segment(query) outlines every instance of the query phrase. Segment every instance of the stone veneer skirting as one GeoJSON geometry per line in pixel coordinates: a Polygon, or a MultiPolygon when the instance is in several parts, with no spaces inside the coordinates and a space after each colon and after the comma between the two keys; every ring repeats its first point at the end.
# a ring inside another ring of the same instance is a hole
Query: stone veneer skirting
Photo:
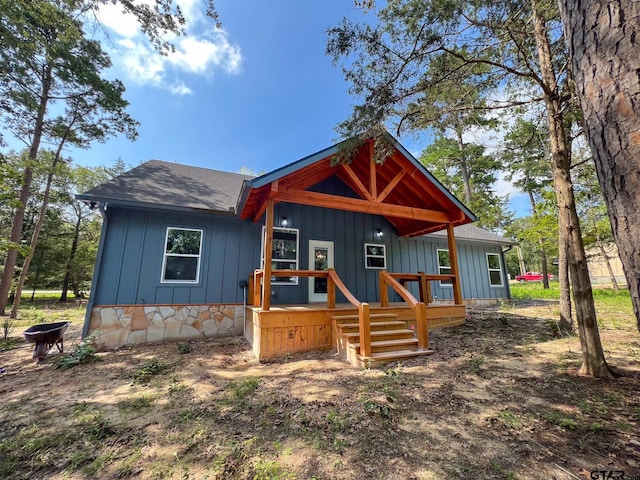
{"type": "Polygon", "coordinates": [[[92,309],[88,335],[96,334],[96,340],[100,348],[115,348],[120,346],[153,342],[225,337],[242,335],[243,329],[244,307],[240,305],[141,305],[116,306],[97,306],[92,309]]]}

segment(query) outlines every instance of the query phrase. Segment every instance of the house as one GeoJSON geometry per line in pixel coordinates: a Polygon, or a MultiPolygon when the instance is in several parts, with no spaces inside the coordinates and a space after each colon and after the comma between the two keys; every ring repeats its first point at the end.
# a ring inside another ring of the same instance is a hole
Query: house
{"type": "Polygon", "coordinates": [[[256,178],[243,175],[152,160],[76,197],[99,209],[104,219],[83,336],[99,332],[98,342],[105,347],[160,341],[244,335],[252,344],[256,356],[261,359],[307,350],[336,348],[355,365],[429,353],[428,330],[437,326],[458,325],[465,320],[465,303],[510,298],[502,248],[511,242],[469,224],[477,218],[435,179],[401,144],[390,138],[393,150],[381,166],[373,161],[374,141],[364,142],[350,165],[330,165],[340,146],[331,147],[256,178]]]}
{"type": "Polygon", "coordinates": [[[586,253],[589,272],[592,284],[611,284],[626,285],[626,279],[620,258],[619,257],[617,245],[613,242],[604,244],[601,243],[591,248],[587,249],[586,253]]]}

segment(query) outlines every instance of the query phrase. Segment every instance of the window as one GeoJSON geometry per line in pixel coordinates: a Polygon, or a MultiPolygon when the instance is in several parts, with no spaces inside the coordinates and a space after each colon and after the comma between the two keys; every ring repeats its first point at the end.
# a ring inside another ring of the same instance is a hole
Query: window
{"type": "Polygon", "coordinates": [[[503,287],[503,281],[501,264],[500,255],[496,253],[487,253],[487,260],[489,275],[490,285],[493,287],[503,287]]]}
{"type": "Polygon", "coordinates": [[[202,235],[202,230],[170,227],[168,227],[167,231],[164,254],[161,282],[190,283],[198,283],[200,266],[202,235]]]}
{"type": "MultiPolygon", "coordinates": [[[[299,258],[298,229],[275,227],[273,229],[272,258],[272,269],[277,270],[297,270],[299,258]]],[[[298,277],[272,277],[272,285],[298,285],[298,277]]],[[[263,226],[263,247],[266,236],[266,230],[263,226]]],[[[264,268],[264,258],[262,258],[262,264],[264,268]]],[[[261,251],[264,252],[264,247],[261,251]]]]}
{"type": "MultiPolygon", "coordinates": [[[[439,274],[444,275],[451,274],[451,266],[449,254],[449,250],[439,249],[437,250],[438,260],[438,266],[439,274]]],[[[441,287],[444,286],[450,287],[453,285],[452,280],[442,280],[439,282],[441,287]]]]}
{"type": "Polygon", "coordinates": [[[385,245],[381,244],[376,244],[364,243],[365,261],[365,268],[370,269],[386,269],[386,250],[385,245]]]}

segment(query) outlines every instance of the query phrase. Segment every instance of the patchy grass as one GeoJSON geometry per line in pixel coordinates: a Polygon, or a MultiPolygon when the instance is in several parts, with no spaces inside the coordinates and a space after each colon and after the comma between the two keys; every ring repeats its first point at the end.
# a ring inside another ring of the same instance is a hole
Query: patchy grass
{"type": "Polygon", "coordinates": [[[143,364],[130,372],[130,377],[133,378],[134,383],[143,384],[149,383],[153,377],[164,374],[169,367],[169,365],[159,360],[158,358],[154,357],[142,363],[143,364]]]}
{"type": "MultiPolygon", "coordinates": [[[[314,352],[260,365],[243,339],[191,342],[187,353],[174,343],[139,346],[94,354],[102,361],[80,364],[68,370],[55,369],[53,359],[39,364],[31,359],[31,346],[21,344],[0,354],[7,371],[1,374],[2,403],[0,407],[0,478],[103,479],[323,479],[409,479],[430,480],[480,478],[532,480],[540,478],[587,478],[592,470],[622,470],[628,476],[640,474],[640,397],[640,338],[623,293],[596,295],[596,307],[602,314],[602,338],[608,360],[626,375],[615,381],[600,381],[578,376],[580,346],[577,337],[554,337],[552,325],[558,306],[552,300],[518,301],[504,309],[470,308],[468,321],[460,327],[431,331],[430,338],[435,354],[378,369],[355,369],[338,359],[334,352],[314,352]]],[[[82,315],[66,331],[71,337],[78,336],[82,315]]],[[[74,317],[75,305],[66,313],[59,311],[60,316],[74,317]]],[[[514,291],[531,285],[514,285],[514,291]]]]}
{"type": "MultiPolygon", "coordinates": [[[[50,291],[45,292],[37,292],[32,302],[30,293],[23,295],[17,318],[0,317],[0,329],[2,333],[0,337],[0,351],[7,350],[23,346],[26,342],[22,334],[27,328],[35,324],[68,321],[79,327],[84,323],[86,300],[71,300],[67,302],[58,302],[60,292],[50,291]]],[[[11,304],[8,304],[7,311],[11,310],[11,304]]]]}
{"type": "MultiPolygon", "coordinates": [[[[623,330],[627,328],[629,323],[635,322],[629,291],[624,285],[618,292],[609,287],[593,287],[593,293],[599,327],[601,328],[623,330]]],[[[545,290],[541,283],[536,282],[524,283],[512,283],[510,286],[512,297],[515,302],[538,300],[544,300],[557,302],[560,294],[559,289],[559,284],[556,280],[550,283],[550,288],[545,290]]]]}

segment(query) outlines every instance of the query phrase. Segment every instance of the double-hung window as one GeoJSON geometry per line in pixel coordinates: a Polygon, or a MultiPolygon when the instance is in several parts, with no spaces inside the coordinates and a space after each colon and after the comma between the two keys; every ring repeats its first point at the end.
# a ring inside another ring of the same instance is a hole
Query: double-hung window
{"type": "Polygon", "coordinates": [[[487,262],[489,275],[490,285],[493,287],[500,287],[504,286],[503,281],[502,271],[501,264],[500,255],[496,253],[487,253],[487,262]]]}
{"type": "MultiPolygon", "coordinates": [[[[273,227],[272,257],[272,270],[298,270],[299,254],[298,229],[277,227],[273,227]]],[[[280,276],[276,277],[272,277],[272,285],[298,285],[298,277],[290,276],[280,276]]],[[[266,230],[263,226],[263,243],[266,236],[266,230]]],[[[264,269],[264,258],[262,258],[262,264],[264,269]]],[[[264,252],[264,247],[261,251],[264,252]]]]}
{"type": "MultiPolygon", "coordinates": [[[[438,270],[439,274],[444,275],[451,274],[451,265],[450,260],[449,251],[445,249],[437,249],[438,265],[438,270]]],[[[444,286],[449,287],[453,286],[452,280],[448,279],[446,280],[442,280],[439,282],[441,287],[444,286]]]]}
{"type": "Polygon", "coordinates": [[[203,231],[199,229],[194,229],[174,227],[168,227],[167,231],[163,258],[163,262],[161,282],[166,283],[198,283],[200,267],[202,240],[203,231]]]}
{"type": "Polygon", "coordinates": [[[386,269],[386,249],[384,244],[378,244],[364,243],[365,261],[365,269],[386,269]]]}

